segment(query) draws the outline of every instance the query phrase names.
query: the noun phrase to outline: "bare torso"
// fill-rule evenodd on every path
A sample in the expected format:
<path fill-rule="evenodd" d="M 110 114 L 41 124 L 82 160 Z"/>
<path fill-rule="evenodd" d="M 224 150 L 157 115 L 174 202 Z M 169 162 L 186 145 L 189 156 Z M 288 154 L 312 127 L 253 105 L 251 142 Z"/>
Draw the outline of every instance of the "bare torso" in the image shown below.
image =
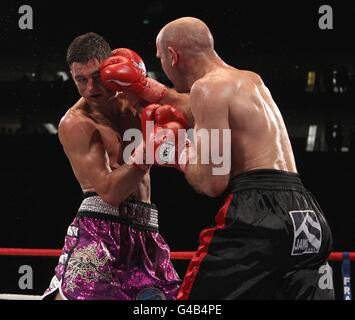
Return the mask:
<path fill-rule="evenodd" d="M 247 171 L 258 169 L 273 169 L 293 172 L 297 172 L 293 152 L 285 125 L 281 114 L 269 91 L 258 75 L 252 72 L 240 70 L 227 66 L 225 66 L 208 73 L 200 80 L 207 85 L 207 90 L 210 90 L 210 94 L 220 94 L 220 92 L 213 92 L 213 90 L 223 91 L 222 96 L 223 98 L 219 108 L 227 108 L 226 112 L 231 130 L 231 177 Z M 222 82 L 222 85 L 213 85 Z"/>
<path fill-rule="evenodd" d="M 90 109 L 84 99 L 80 99 L 74 106 L 70 108 L 60 122 L 69 120 L 73 123 L 79 123 L 83 122 L 88 123 L 95 127 L 98 131 L 105 151 L 105 164 L 108 172 L 116 169 L 123 164 L 123 151 L 125 147 L 129 142 L 124 142 L 122 138 L 124 131 L 130 128 L 136 128 L 140 129 L 140 115 L 131 108 L 126 107 L 124 102 L 117 100 L 117 109 L 113 109 L 113 112 L 106 115 L 98 113 L 91 113 Z M 91 184 L 86 174 L 82 173 L 80 159 L 73 157 L 71 153 L 66 150 L 66 139 L 70 139 L 70 137 L 66 138 L 62 133 L 61 141 L 67 156 L 71 164 L 75 176 L 84 192 L 95 191 L 95 189 Z M 136 191 L 131 194 L 138 199 L 145 202 L 150 202 L 150 178 L 148 172 L 137 186 Z M 91 138 L 86 136 L 84 131 L 81 139 Z"/>

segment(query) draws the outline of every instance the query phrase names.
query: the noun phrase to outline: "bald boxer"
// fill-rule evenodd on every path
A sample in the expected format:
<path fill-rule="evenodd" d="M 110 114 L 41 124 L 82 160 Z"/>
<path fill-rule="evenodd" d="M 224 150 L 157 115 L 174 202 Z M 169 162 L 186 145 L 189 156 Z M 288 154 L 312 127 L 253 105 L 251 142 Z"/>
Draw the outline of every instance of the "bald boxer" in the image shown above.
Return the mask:
<path fill-rule="evenodd" d="M 200 245 L 189 265 L 178 298 L 187 299 L 334 299 L 332 271 L 326 260 L 332 249 L 332 237 L 330 228 L 315 198 L 303 185 L 297 170 L 291 145 L 281 113 L 260 76 L 250 71 L 240 70 L 225 63 L 214 50 L 214 39 L 207 25 L 197 18 L 184 17 L 171 22 L 162 28 L 156 39 L 157 55 L 164 71 L 178 92 L 191 94 L 184 102 L 185 106 L 181 107 L 178 93 L 172 94 L 169 89 L 155 102 L 171 104 L 186 114 L 191 111 L 194 123 L 197 164 L 188 163 L 183 166 L 186 179 L 197 191 L 213 197 L 226 194 L 226 202 L 216 215 L 216 226 L 202 231 L 200 235 Z M 223 149 L 223 143 L 211 144 L 209 164 L 202 164 L 201 157 L 204 140 L 199 133 L 201 129 L 207 130 L 212 137 L 212 129 L 219 129 L 221 139 L 223 130 L 231 133 L 231 144 Z M 213 154 L 230 153 L 230 170 L 223 174 L 215 174 L 216 167 L 212 160 Z M 142 79 L 144 90 L 149 90 L 149 79 Z M 136 92 L 137 96 L 141 95 L 141 91 Z"/>
<path fill-rule="evenodd" d="M 180 280 L 170 260 L 170 249 L 158 231 L 158 213 L 155 205 L 150 202 L 150 188 L 149 165 L 140 164 L 126 164 L 123 160 L 123 151 L 127 143 L 122 138 L 125 130 L 134 128 L 141 129 L 140 115 L 142 100 L 130 95 L 108 89 L 101 83 L 99 67 L 101 62 L 112 55 L 111 48 L 102 37 L 94 33 L 87 33 L 75 38 L 68 48 L 67 59 L 73 79 L 81 97 L 67 112 L 61 120 L 59 126 L 59 138 L 61 143 L 83 192 L 83 199 L 74 220 L 68 229 L 63 249 L 50 286 L 44 294 L 44 298 L 87 300 L 156 300 L 175 299 L 179 288 Z M 139 68 L 146 69 L 141 60 Z"/>
<path fill-rule="evenodd" d="M 195 129 L 231 129 L 231 168 L 229 173 L 224 175 L 213 175 L 212 165 L 186 165 L 185 177 L 196 190 L 211 196 L 217 196 L 223 193 L 227 194 L 225 203 L 216 216 L 216 227 L 201 232 L 200 245 L 188 269 L 179 295 L 179 299 L 334 299 L 332 272 L 326 260 L 332 249 L 332 238 L 330 228 L 315 198 L 305 189 L 298 174 L 290 141 L 282 116 L 267 87 L 256 73 L 235 68 L 224 62 L 215 51 L 213 36 L 205 23 L 196 18 L 184 17 L 173 21 L 164 26 L 157 36 L 157 55 L 166 74 L 179 92 L 190 92 L 190 106 L 195 122 Z M 201 141 L 197 135 L 197 144 L 200 149 Z M 219 149 L 215 152 L 224 152 Z"/>

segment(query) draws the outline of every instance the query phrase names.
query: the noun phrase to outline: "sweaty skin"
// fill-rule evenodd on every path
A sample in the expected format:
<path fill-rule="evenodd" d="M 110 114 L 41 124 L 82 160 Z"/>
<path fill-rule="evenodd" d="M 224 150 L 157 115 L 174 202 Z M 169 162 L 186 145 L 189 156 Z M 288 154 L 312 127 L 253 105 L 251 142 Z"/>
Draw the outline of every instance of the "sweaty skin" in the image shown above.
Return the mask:
<path fill-rule="evenodd" d="M 123 152 L 125 145 L 122 139 L 125 129 L 136 128 L 140 129 L 140 116 L 138 111 L 141 107 L 137 99 L 130 96 L 121 94 L 115 96 L 103 86 L 97 77 L 99 62 L 94 60 L 85 65 L 74 63 L 71 68 L 72 74 L 82 98 L 66 112 L 59 124 L 59 137 L 65 152 L 71 164 L 74 173 L 83 191 L 96 191 L 103 200 L 113 205 L 117 205 L 131 195 L 135 195 L 140 201 L 150 202 L 150 181 L 149 174 L 131 165 L 125 164 L 123 160 Z"/>
<path fill-rule="evenodd" d="M 138 111 L 142 108 L 139 101 L 132 96 L 120 94 L 116 95 L 104 87 L 100 80 L 98 67 L 100 63 L 97 59 L 92 59 L 87 64 L 73 63 L 71 67 L 71 74 L 82 98 L 70 108 L 62 118 L 59 124 L 59 139 L 70 162 L 75 176 L 81 187 L 83 192 L 94 191 L 106 202 L 114 206 L 125 200 L 128 196 L 133 195 L 138 199 L 150 203 L 150 174 L 134 166 L 125 164 L 123 160 L 123 151 L 125 144 L 122 139 L 124 131 L 131 128 L 140 128 L 140 116 Z M 62 295 L 58 292 L 55 299 L 62 300 Z"/>
<path fill-rule="evenodd" d="M 197 132 L 200 128 L 210 129 L 231 129 L 231 168 L 229 173 L 224 175 L 212 175 L 213 163 L 206 164 L 188 165 L 184 176 L 196 190 L 211 196 L 217 196 L 224 191 L 232 177 L 244 172 L 257 169 L 274 169 L 292 172 L 297 172 L 292 148 L 282 116 L 268 89 L 264 84 L 260 76 L 253 72 L 241 70 L 228 65 L 218 56 L 214 49 L 213 38 L 207 26 L 201 21 L 195 18 L 187 17 L 175 20 L 164 27 L 157 36 L 157 56 L 160 60 L 163 70 L 179 92 L 190 93 L 187 109 L 191 110 L 194 120 L 194 128 Z M 197 137 L 198 164 L 200 154 L 201 140 Z M 222 154 L 222 135 L 220 135 L 219 149 L 213 151 Z"/>
<path fill-rule="evenodd" d="M 287 171 L 296 172 L 296 168 L 292 150 L 284 122 L 277 106 L 273 100 L 269 91 L 257 74 L 247 71 L 238 70 L 228 66 L 212 70 L 194 84 L 191 91 L 191 105 L 197 128 L 214 128 L 214 124 L 219 128 L 231 128 L 232 151 L 230 176 L 232 177 L 243 172 L 256 169 L 268 168 Z"/>

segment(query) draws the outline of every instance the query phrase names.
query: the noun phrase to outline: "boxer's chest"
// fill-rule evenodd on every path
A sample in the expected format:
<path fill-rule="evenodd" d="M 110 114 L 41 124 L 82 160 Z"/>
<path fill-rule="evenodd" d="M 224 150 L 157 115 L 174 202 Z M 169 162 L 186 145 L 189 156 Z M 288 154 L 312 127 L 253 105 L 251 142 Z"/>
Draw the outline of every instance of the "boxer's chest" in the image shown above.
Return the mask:
<path fill-rule="evenodd" d="M 136 129 L 140 130 L 140 121 L 138 117 L 134 117 L 133 115 L 129 115 L 116 118 L 104 124 L 97 124 L 97 127 L 101 135 L 102 140 L 106 153 L 107 160 L 111 169 L 117 168 L 118 165 L 122 165 L 124 162 L 123 156 L 124 150 L 132 141 L 124 141 L 124 135 L 130 136 L 128 130 Z"/>

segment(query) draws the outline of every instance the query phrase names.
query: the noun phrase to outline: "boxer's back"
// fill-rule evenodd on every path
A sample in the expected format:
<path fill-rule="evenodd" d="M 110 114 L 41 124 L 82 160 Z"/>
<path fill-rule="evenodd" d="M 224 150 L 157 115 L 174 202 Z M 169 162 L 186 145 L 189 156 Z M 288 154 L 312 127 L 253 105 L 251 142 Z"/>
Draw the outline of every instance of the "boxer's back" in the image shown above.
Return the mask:
<path fill-rule="evenodd" d="M 227 114 L 231 131 L 232 144 L 231 151 L 231 177 L 243 172 L 256 169 L 268 168 L 293 172 L 297 172 L 293 152 L 285 125 L 281 114 L 268 89 L 264 84 L 259 76 L 253 72 L 240 70 L 228 66 L 224 66 L 206 74 L 200 81 L 206 84 L 208 90 L 212 91 L 214 90 L 219 92 L 210 93 L 222 96 L 221 104 L 217 107 L 222 108 L 228 108 Z M 223 88 L 223 94 L 221 95 L 221 83 Z"/>

